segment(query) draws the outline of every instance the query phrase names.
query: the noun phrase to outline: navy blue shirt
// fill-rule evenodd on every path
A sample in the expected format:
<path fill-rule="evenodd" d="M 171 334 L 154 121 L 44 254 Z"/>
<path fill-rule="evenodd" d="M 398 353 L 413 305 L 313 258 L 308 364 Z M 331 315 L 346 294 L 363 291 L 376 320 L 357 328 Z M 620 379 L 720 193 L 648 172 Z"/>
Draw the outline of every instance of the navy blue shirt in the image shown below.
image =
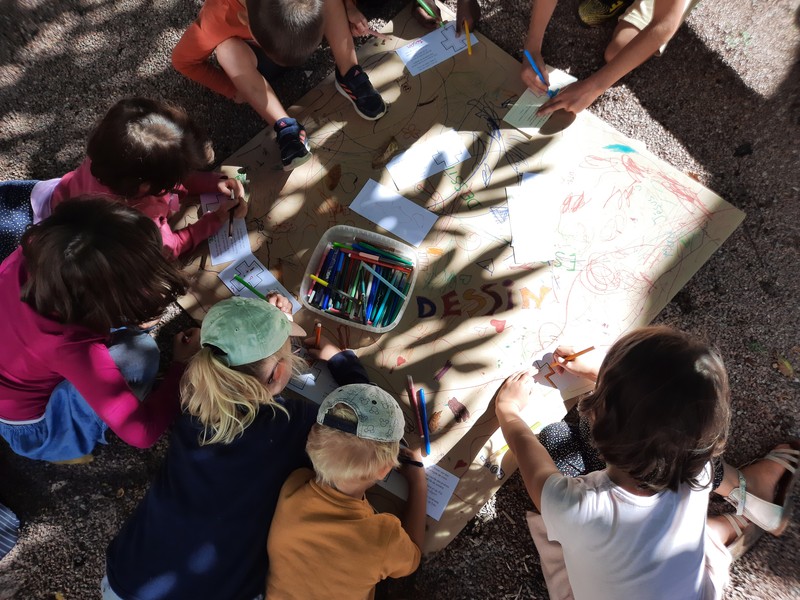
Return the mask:
<path fill-rule="evenodd" d="M 264 591 L 268 566 L 266 547 L 269 528 L 282 484 L 292 471 L 310 464 L 305 451 L 307 434 L 316 419 L 317 405 L 309 402 L 277 397 L 290 415 L 262 407 L 253 423 L 230 444 L 198 445 L 202 427 L 194 417 L 183 414 L 175 424 L 164 463 L 144 498 L 107 549 L 107 575 L 111 587 L 117 595 L 127 600 L 198 600 L 251 600 Z M 332 358 L 328 365 L 338 385 L 369 382 L 366 373 L 352 351 L 344 351 Z"/>

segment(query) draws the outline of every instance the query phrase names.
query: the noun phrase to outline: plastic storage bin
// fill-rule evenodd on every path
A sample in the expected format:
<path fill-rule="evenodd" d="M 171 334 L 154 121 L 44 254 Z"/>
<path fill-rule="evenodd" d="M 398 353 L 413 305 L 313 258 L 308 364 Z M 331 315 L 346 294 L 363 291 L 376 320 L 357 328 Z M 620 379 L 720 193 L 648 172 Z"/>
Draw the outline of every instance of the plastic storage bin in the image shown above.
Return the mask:
<path fill-rule="evenodd" d="M 300 287 L 300 301 L 311 311 L 342 324 L 380 334 L 391 330 L 399 323 L 410 301 L 417 275 L 417 256 L 414 248 L 404 243 L 377 233 L 346 225 L 337 225 L 325 232 L 311 256 Z M 382 256 L 379 261 L 384 265 L 378 265 L 363 256 L 380 256 L 375 252 L 364 250 L 362 254 L 344 254 L 352 265 L 351 269 L 361 269 L 362 277 L 356 281 L 367 280 L 378 286 L 378 294 L 382 291 L 384 295 L 379 298 L 386 305 L 380 319 L 374 319 L 380 309 L 376 300 L 371 307 L 370 323 L 364 323 L 369 297 L 368 290 L 355 284 L 356 291 L 351 295 L 331 290 L 340 288 L 342 280 L 337 280 L 336 264 L 331 269 L 327 288 L 310 276 L 324 278 L 326 273 L 321 271 L 326 251 L 334 243 L 350 245 L 359 241 L 383 249 L 410 262 L 410 273 L 406 274 L 395 262 Z M 404 300 L 366 268 L 364 264 L 376 270 L 392 283 L 392 279 L 406 276 L 399 286 L 406 296 Z M 329 304 L 325 310 L 309 303 L 309 294 L 314 290 L 314 303 L 318 304 L 319 294 L 328 289 Z M 340 306 L 344 305 L 344 310 L 333 306 L 334 301 Z M 343 277 L 347 278 L 347 270 L 342 267 Z M 389 311 L 390 322 L 385 317 L 385 311 Z M 386 264 L 397 268 L 388 268 Z"/>

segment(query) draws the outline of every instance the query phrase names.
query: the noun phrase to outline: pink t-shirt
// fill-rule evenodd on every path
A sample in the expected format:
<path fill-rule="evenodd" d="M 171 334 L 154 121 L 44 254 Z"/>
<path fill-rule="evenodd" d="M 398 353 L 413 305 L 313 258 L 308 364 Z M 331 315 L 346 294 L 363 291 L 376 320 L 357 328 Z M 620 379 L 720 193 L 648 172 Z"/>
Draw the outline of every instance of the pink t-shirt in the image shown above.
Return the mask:
<path fill-rule="evenodd" d="M 188 194 L 215 193 L 221 176 L 217 173 L 197 172 L 188 179 L 185 188 L 182 184 L 175 190 L 159 196 L 154 195 L 125 200 L 127 205 L 141 212 L 154 221 L 161 233 L 164 246 L 174 258 L 191 251 L 221 227 L 222 223 L 215 213 L 207 213 L 196 222 L 179 231 L 172 231 L 168 221 L 170 216 L 179 209 L 180 203 Z M 77 169 L 64 175 L 53 191 L 50 201 L 50 211 L 54 210 L 57 205 L 65 200 L 83 195 L 90 194 L 122 199 L 109 188 L 97 180 L 91 173 L 91 160 L 87 157 Z"/>
<path fill-rule="evenodd" d="M 31 421 L 42 417 L 53 389 L 65 379 L 72 383 L 94 411 L 126 443 L 141 448 L 151 446 L 172 422 L 179 410 L 179 382 L 184 366 L 175 362 L 157 389 L 142 402 L 137 399 L 122 376 L 104 344 L 105 337 L 80 326 L 62 324 L 44 317 L 20 300 L 20 289 L 28 278 L 21 246 L 0 265 L 0 340 L 0 419 L 7 421 Z"/>

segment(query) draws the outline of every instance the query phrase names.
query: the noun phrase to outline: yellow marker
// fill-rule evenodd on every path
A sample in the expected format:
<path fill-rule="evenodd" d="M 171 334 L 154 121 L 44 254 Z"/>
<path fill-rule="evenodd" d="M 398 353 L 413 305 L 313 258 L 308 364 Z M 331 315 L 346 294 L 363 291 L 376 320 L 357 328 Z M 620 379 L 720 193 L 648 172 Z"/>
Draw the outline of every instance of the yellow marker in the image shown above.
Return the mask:
<path fill-rule="evenodd" d="M 329 283 L 313 274 L 309 274 L 309 278 L 325 287 L 328 287 Z"/>
<path fill-rule="evenodd" d="M 472 55 L 472 49 L 469 29 L 468 22 L 464 20 L 464 28 L 466 36 L 466 40 L 468 52 L 468 55 Z"/>
<path fill-rule="evenodd" d="M 493 453 L 489 456 L 489 460 L 502 453 L 509 449 L 509 445 L 507 443 L 497 451 Z M 541 426 L 541 422 L 537 421 L 528 428 L 532 431 Z"/>

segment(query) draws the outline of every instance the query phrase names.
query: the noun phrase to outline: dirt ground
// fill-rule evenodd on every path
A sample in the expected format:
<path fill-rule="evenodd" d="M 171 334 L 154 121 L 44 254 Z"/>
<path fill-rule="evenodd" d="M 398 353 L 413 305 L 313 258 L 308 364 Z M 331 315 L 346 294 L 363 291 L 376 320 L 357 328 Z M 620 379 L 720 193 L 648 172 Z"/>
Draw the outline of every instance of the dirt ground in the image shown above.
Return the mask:
<path fill-rule="evenodd" d="M 589 109 L 624 133 L 646 143 L 651 151 L 700 181 L 748 214 L 744 223 L 661 313 L 656 322 L 672 325 L 715 343 L 727 362 L 733 390 L 732 432 L 726 458 L 735 465 L 758 457 L 783 440 L 800 437 L 800 355 L 797 264 L 800 245 L 800 165 L 798 160 L 800 123 L 799 0 L 706 0 L 696 8 L 661 58 L 651 60 L 608 91 Z M 1 0 L 0 11 L 0 174 L 3 179 L 56 177 L 75 167 L 81 160 L 86 137 L 93 122 L 118 98 L 135 94 L 168 99 L 183 105 L 210 133 L 218 156 L 222 160 L 265 126 L 250 109 L 218 97 L 179 76 L 169 65 L 170 51 L 199 9 L 200 0 L 62 0 Z M 20 543 L 0 564 L 0 599 L 98 599 L 105 546 L 142 495 L 164 452 L 164 440 L 150 451 L 137 451 L 113 439 L 88 466 L 70 467 L 36 463 L 15 457 L 0 442 L 0 499 L 17 512 L 23 522 Z M 532 507 L 519 477 L 515 475 L 446 549 L 425 561 L 416 576 L 390 585 L 389 598 L 476 599 L 547 598 L 535 550 L 525 527 L 525 511 Z M 733 566 L 729 599 L 760 598 L 774 600 L 800 597 L 800 527 L 796 516 L 782 538 L 765 537 L 754 550 Z M 565 0 L 557 7 L 545 41 L 544 54 L 549 63 L 583 78 L 599 67 L 613 24 L 594 29 L 581 27 L 575 15 L 577 0 Z M 529 15 L 529 1 L 481 2 L 484 18 L 478 30 L 518 59 Z M 320 82 L 334 67 L 329 52 L 323 46 L 304 68 L 289 72 L 276 91 L 289 105 Z M 408 5 L 396 0 L 365 4 L 362 9 L 377 27 Z M 176 313 L 173 328 L 186 324 L 186 317 Z"/>

